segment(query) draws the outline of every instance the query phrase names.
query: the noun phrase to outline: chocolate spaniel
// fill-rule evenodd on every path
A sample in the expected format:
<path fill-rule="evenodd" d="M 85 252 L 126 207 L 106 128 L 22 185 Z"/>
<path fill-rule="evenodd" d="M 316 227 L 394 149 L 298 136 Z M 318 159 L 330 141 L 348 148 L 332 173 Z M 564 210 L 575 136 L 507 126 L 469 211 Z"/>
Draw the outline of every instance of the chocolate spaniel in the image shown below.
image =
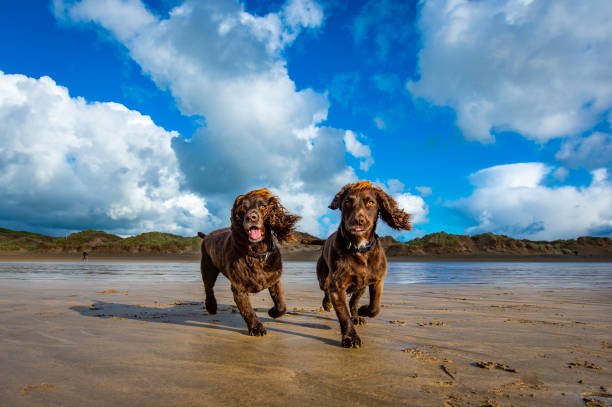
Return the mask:
<path fill-rule="evenodd" d="M 231 227 L 214 231 L 207 235 L 197 233 L 203 239 L 202 246 L 201 272 L 205 289 L 205 308 L 211 315 L 217 312 L 217 303 L 213 289 L 219 272 L 229 279 L 235 302 L 247 325 L 249 335 L 262 336 L 266 334 L 266 329 L 257 317 L 250 303 L 249 294 L 268 289 L 274 305 L 267 313 L 273 318 L 278 318 L 286 312 L 286 307 L 281 279 L 282 269 L 281 254 L 275 240 L 281 243 L 294 240 L 295 225 L 300 217 L 289 213 L 281 204 L 278 198 L 266 189 L 257 189 L 236 198 L 231 211 Z"/>
<path fill-rule="evenodd" d="M 317 273 L 320 289 L 324 291 L 323 308 L 329 312 L 333 306 L 340 324 L 343 347 L 360 347 L 362 342 L 353 326 L 365 323 L 364 317 L 374 317 L 379 313 L 384 281 L 387 270 L 385 253 L 378 239 L 376 228 L 378 217 L 394 229 L 411 230 L 410 215 L 400 209 L 394 199 L 380 188 L 366 180 L 344 186 L 335 196 L 329 208 L 342 210 L 342 217 L 340 227 L 326 241 L 317 263 Z M 369 290 L 369 304 L 358 307 L 359 300 L 367 286 Z M 346 293 L 352 294 L 347 307 Z"/>

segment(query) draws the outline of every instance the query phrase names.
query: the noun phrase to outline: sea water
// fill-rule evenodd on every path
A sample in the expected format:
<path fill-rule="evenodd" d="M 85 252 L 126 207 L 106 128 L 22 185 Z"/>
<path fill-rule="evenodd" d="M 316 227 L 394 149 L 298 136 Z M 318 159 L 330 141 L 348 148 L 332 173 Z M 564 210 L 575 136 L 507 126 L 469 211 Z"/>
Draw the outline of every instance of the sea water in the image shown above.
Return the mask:
<path fill-rule="evenodd" d="M 590 263 L 585 262 L 573 263 L 547 262 L 389 262 L 386 284 L 400 285 L 405 284 L 458 284 L 465 285 L 486 284 L 559 288 L 584 288 L 595 287 L 612 289 L 612 262 Z M 130 261 L 48 262 L 0 262 L 0 282 L 7 279 L 20 280 L 111 280 L 137 282 L 201 282 L 198 262 L 144 262 Z M 283 280 L 285 284 L 299 283 L 316 285 L 316 262 L 284 262 Z"/>

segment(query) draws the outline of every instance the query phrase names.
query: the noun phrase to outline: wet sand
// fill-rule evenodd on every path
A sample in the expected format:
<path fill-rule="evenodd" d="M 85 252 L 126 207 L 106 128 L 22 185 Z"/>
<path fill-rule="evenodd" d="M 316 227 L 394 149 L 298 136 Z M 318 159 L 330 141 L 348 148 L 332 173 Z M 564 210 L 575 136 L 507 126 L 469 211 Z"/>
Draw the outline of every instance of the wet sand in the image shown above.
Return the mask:
<path fill-rule="evenodd" d="M 595 290 L 514 288 L 489 286 L 398 285 L 386 287 L 381 314 L 357 329 L 365 345 L 360 349 L 344 349 L 339 346 L 339 327 L 334 314 L 322 312 L 319 307 L 321 296 L 315 283 L 287 286 L 289 314 L 272 321 L 265 312 L 272 304 L 266 292 L 251 297 L 268 334 L 265 338 L 248 337 L 242 319 L 233 306 L 228 282 L 221 277 L 216 288 L 221 311 L 211 316 L 202 310 L 203 290 L 200 284 L 151 282 L 112 283 L 75 280 L 53 281 L 0 281 L 0 406 L 60 405 L 65 406 L 147 405 L 151 406 L 254 405 L 358 405 L 471 406 L 555 406 L 610 405 L 612 388 L 612 292 L 607 286 Z"/>

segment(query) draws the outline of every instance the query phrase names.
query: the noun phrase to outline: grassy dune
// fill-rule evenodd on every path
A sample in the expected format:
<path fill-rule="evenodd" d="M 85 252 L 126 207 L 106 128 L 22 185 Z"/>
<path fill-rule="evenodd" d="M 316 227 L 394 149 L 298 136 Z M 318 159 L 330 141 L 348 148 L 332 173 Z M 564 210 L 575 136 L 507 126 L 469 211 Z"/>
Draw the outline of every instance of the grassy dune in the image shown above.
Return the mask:
<path fill-rule="evenodd" d="M 402 243 L 389 236 L 382 237 L 381 242 L 389 257 L 394 258 L 410 257 L 457 258 L 540 257 L 576 259 L 612 259 L 612 239 L 603 237 L 580 237 L 576 239 L 549 241 L 535 241 L 514 239 L 507 236 L 488 233 L 471 236 L 450 234 L 443 232 L 431 234 Z M 198 255 L 201 240 L 196 236 L 186 237 L 158 232 L 149 232 L 125 238 L 97 230 L 86 230 L 63 237 L 52 237 L 24 231 L 16 231 L 0 228 L 0 253 L 27 254 L 66 254 L 86 252 L 111 255 L 118 254 L 159 254 Z M 283 251 L 288 259 L 317 259 L 323 239 L 298 231 L 296 242 L 285 245 Z"/>

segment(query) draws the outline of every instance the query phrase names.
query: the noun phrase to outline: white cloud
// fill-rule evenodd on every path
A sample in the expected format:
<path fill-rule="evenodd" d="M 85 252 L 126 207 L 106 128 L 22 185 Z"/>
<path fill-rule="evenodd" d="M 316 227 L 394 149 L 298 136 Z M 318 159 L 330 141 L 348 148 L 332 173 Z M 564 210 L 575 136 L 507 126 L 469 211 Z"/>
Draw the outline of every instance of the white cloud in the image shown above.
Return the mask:
<path fill-rule="evenodd" d="M 308 28 L 314 28 L 318 27 L 322 24 L 324 16 L 321 7 L 316 2 L 309 0 L 289 0 L 283 7 L 282 12 L 281 12 L 285 20 L 289 26 L 297 28 L 301 27 Z"/>
<path fill-rule="evenodd" d="M 318 221 L 320 216 L 328 211 L 329 202 L 326 202 L 329 198 L 321 194 L 316 194 L 304 192 L 302 188 L 298 185 L 286 185 L 279 189 L 273 189 L 273 192 L 278 195 L 284 206 L 294 213 L 299 214 L 302 218 L 299 223 L 298 230 L 317 235 L 322 235 Z"/>
<path fill-rule="evenodd" d="M 608 166 L 609 167 L 612 161 L 612 135 L 599 132 L 596 132 L 589 136 L 582 138 L 572 138 L 565 141 L 560 150 L 556 155 L 556 159 L 571 167 L 585 167 L 591 169 Z"/>
<path fill-rule="evenodd" d="M 142 30 L 147 26 L 153 24 L 155 20 L 151 14 L 142 12 L 142 6 L 139 0 L 102 0 L 83 2 L 75 4 L 69 8 L 60 0 L 54 0 L 54 10 L 57 16 L 63 20 L 66 19 L 80 20 L 87 21 L 91 15 L 99 16 L 100 23 L 112 31 L 123 41 L 130 39 L 135 32 Z"/>
<path fill-rule="evenodd" d="M 356 135 L 351 130 L 346 130 L 344 137 L 344 142 L 346 146 L 347 151 L 354 157 L 362 160 L 360 163 L 360 169 L 367 171 L 374 161 L 373 157 L 372 157 L 370 148 L 366 145 L 363 144 L 358 140 Z"/>
<path fill-rule="evenodd" d="M 495 130 L 511 130 L 541 142 L 557 137 L 577 134 L 590 128 L 602 119 L 612 105 L 612 29 L 612 8 L 607 0 L 581 1 L 512 1 L 478 2 L 463 0 L 436 0 L 423 3 L 418 24 L 422 33 L 423 47 L 419 54 L 420 79 L 406 85 L 414 96 L 424 98 L 435 104 L 449 106 L 456 110 L 458 125 L 468 139 L 491 141 Z"/>
<path fill-rule="evenodd" d="M 553 177 L 561 181 L 564 181 L 567 177 L 569 175 L 569 171 L 564 167 L 558 167 L 553 173 Z"/>
<path fill-rule="evenodd" d="M 527 188 L 533 188 L 538 186 L 546 174 L 551 171 L 549 167 L 541 163 L 520 163 L 494 166 L 479 171 L 471 175 L 470 180 L 472 184 L 479 188 L 502 188 L 506 189 L 526 187 Z"/>
<path fill-rule="evenodd" d="M 396 179 L 389 179 L 386 183 L 387 188 L 389 192 L 389 193 L 394 194 L 400 193 L 404 191 L 405 186 L 400 180 Z"/>
<path fill-rule="evenodd" d="M 8 75 L 0 71 L 0 180 L 0 220 L 19 226 L 17 219 L 22 221 L 22 227 L 43 227 L 70 230 L 85 224 L 123 234 L 154 230 L 190 234 L 214 221 L 200 196 L 182 190 L 182 176 L 171 140 L 179 135 L 156 126 L 150 118 L 116 103 L 89 103 L 82 98 L 71 98 L 66 88 L 59 86 L 49 77 L 35 79 L 20 75 Z"/>
<path fill-rule="evenodd" d="M 413 195 L 409 193 L 402 193 L 394 196 L 399 207 L 408 213 L 412 215 L 412 224 L 421 224 L 427 222 L 428 207 L 423 198 L 419 196 Z"/>
<path fill-rule="evenodd" d="M 312 196 L 330 196 L 342 185 L 336 184 L 355 172 L 345 163 L 342 131 L 320 125 L 326 119 L 329 105 L 326 95 L 309 89 L 298 90 L 288 74 L 282 51 L 293 42 L 304 29 L 316 29 L 324 22 L 323 10 L 312 0 L 289 0 L 277 12 L 261 16 L 249 14 L 238 1 L 202 1 L 188 0 L 171 11 L 168 18 L 154 17 L 139 0 L 106 0 L 102 6 L 97 0 L 84 0 L 74 4 L 60 5 L 58 17 L 77 24 L 92 23 L 107 30 L 126 48 L 130 55 L 161 89 L 169 89 L 183 114 L 204 116 L 207 126 L 199 130 L 191 140 L 174 139 L 173 144 L 190 188 L 205 196 L 213 213 L 225 219 L 234 196 L 251 188 L 265 186 L 280 191 L 288 191 L 310 203 L 305 212 L 317 211 L 321 216 L 320 206 L 312 203 Z M 135 23 L 123 25 L 123 13 L 133 16 Z M 302 222 L 313 227 L 311 220 L 315 212 Z M 372 158 L 364 157 L 362 165 L 369 166 Z"/>
<path fill-rule="evenodd" d="M 377 182 L 377 184 L 391 195 L 395 200 L 400 208 L 412 216 L 412 225 L 424 224 L 428 222 L 427 216 L 429 211 L 429 208 L 423 197 L 415 195 L 404 191 L 405 187 L 403 183 L 396 179 L 390 179 L 385 183 Z M 392 229 L 383 222 L 378 222 L 378 234 L 382 236 L 387 235 L 398 237 L 406 236 L 408 232 L 404 231 L 397 231 Z M 414 236 L 414 229 L 410 233 Z"/>
<path fill-rule="evenodd" d="M 379 116 L 375 116 L 373 120 L 376 127 L 380 130 L 385 130 L 387 126 L 386 125 L 385 120 Z"/>
<path fill-rule="evenodd" d="M 492 232 L 506 234 L 514 237 L 547 240 L 573 238 L 584 235 L 612 235 L 612 188 L 605 169 L 599 169 L 592 172 L 593 180 L 590 185 L 581 188 L 570 186 L 554 188 L 545 186 L 545 178 L 553 169 L 541 163 L 519 163 L 486 168 L 472 175 L 470 179 L 476 188 L 471 195 L 453 202 L 449 206 L 457 209 L 476 222 L 476 226 L 470 227 L 468 233 Z"/>
<path fill-rule="evenodd" d="M 427 186 L 418 186 L 414 188 L 423 196 L 426 197 L 432 195 L 432 188 Z"/>

